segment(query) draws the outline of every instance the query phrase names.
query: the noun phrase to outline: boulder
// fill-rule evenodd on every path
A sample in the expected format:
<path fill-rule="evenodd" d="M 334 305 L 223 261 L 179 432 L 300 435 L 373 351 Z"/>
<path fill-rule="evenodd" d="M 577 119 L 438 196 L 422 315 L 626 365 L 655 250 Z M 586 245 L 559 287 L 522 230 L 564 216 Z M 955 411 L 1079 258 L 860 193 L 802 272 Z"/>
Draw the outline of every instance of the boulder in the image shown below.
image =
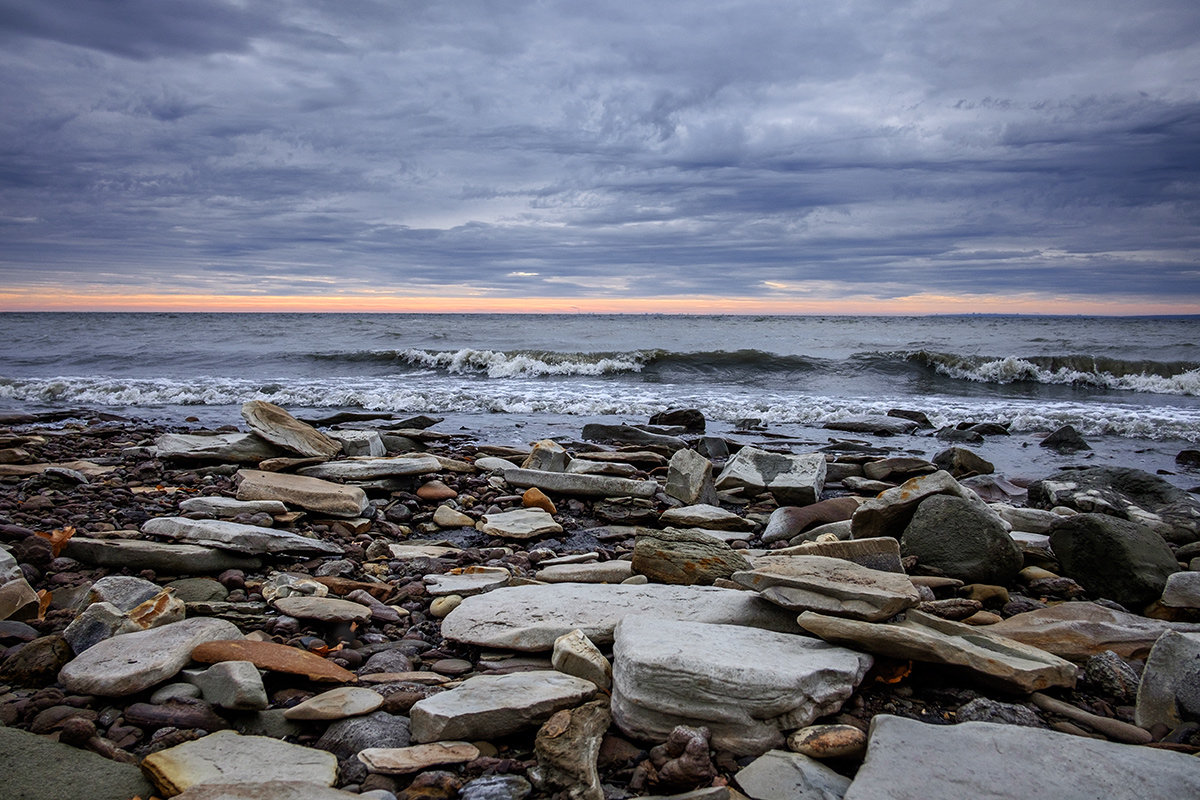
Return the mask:
<path fill-rule="evenodd" d="M 287 555 L 342 554 L 341 546 L 286 531 L 237 523 L 225 520 L 193 519 L 182 517 L 160 517 L 146 521 L 141 528 L 143 533 L 192 544 L 214 547 L 252 555 Z"/>
<path fill-rule="evenodd" d="M 873 662 L 869 656 L 806 637 L 727 625 L 674 621 L 640 615 L 626 616 L 615 630 L 612 708 L 614 721 L 623 732 L 636 739 L 658 742 L 667 738 L 676 726 L 702 724 L 711 731 L 713 747 L 740 755 L 757 755 L 784 744 L 784 732 L 806 725 L 814 719 L 837 710 L 852 693 Z"/>
<path fill-rule="evenodd" d="M 948 495 L 961 498 L 974 504 L 984 514 L 1000 519 L 975 493 L 961 485 L 946 471 L 940 470 L 934 473 L 913 478 L 897 487 L 888 490 L 862 504 L 854 513 L 852 519 L 852 536 L 856 539 L 889 536 L 899 539 L 921 503 L 928 498 L 937 495 Z"/>
<path fill-rule="evenodd" d="M 202 434 L 186 434 L 166 433 L 159 436 L 155 441 L 157 456 L 165 460 L 171 460 L 253 464 L 282 455 L 282 451 L 274 445 L 253 433 Z"/>
<path fill-rule="evenodd" d="M 1061 453 L 1067 453 L 1092 449 L 1081 434 L 1072 425 L 1064 425 L 1047 436 L 1038 444 L 1042 447 L 1052 449 Z"/>
<path fill-rule="evenodd" d="M 371 457 L 351 458 L 305 467 L 299 470 L 300 475 L 323 480 L 346 481 L 368 481 L 386 478 L 410 477 L 438 472 L 441 468 L 441 464 L 434 456 L 423 455 L 406 455 L 378 458 Z"/>
<path fill-rule="evenodd" d="M 948 472 L 957 479 L 993 473 L 995 468 L 993 464 L 969 449 L 957 446 L 952 446 L 941 451 L 934 456 L 933 462 L 937 469 L 944 470 Z"/>
<path fill-rule="evenodd" d="M 276 781 L 303 782 L 325 787 L 331 787 L 337 780 L 337 759 L 331 753 L 262 736 L 244 736 L 232 731 L 220 731 L 204 737 L 152 753 L 141 762 L 142 770 L 165 796 L 176 795 L 194 786 L 213 783 L 261 784 Z"/>
<path fill-rule="evenodd" d="M 736 572 L 730 577 L 734 582 L 759 591 L 764 598 L 791 611 L 814 611 L 868 621 L 882 621 L 921 602 L 921 595 L 906 575 L 865 568 L 849 561 L 821 556 L 788 555 L 755 558 L 753 570 Z"/>
<path fill-rule="evenodd" d="M 674 453 L 669 463 L 665 493 L 688 505 L 699 504 L 714 505 L 718 502 L 713 481 L 712 462 L 692 449 L 681 449 Z"/>
<path fill-rule="evenodd" d="M 1021 549 L 1008 534 L 1003 523 L 994 511 L 978 502 L 973 503 L 956 496 L 934 495 L 922 501 L 900 538 L 902 556 L 915 556 L 920 567 L 932 567 L 945 575 L 970 583 L 1007 584 L 1024 565 Z"/>
<path fill-rule="evenodd" d="M 240 470 L 237 477 L 238 481 L 237 500 L 278 500 L 314 512 L 344 517 L 358 517 L 365 511 L 369 501 L 361 488 L 333 483 L 313 477 L 267 472 L 259 470 Z"/>
<path fill-rule="evenodd" d="M 823 454 L 788 455 L 772 453 L 750 446 L 745 446 L 729 460 L 715 482 L 716 489 L 723 492 L 741 488 L 745 496 L 752 497 L 768 490 L 780 504 L 803 505 L 814 503 L 819 499 L 824 486 L 826 471 L 826 462 Z"/>
<path fill-rule="evenodd" d="M 1182 633 L 1167 631 L 1154 645 L 1146 662 L 1138 689 L 1135 711 L 1135 723 L 1145 729 L 1161 723 L 1171 730 L 1186 722 L 1200 722 L 1200 633 Z"/>
<path fill-rule="evenodd" d="M 833 617 L 812 612 L 803 612 L 797 620 L 803 628 L 830 642 L 894 658 L 962 667 L 984 681 L 1022 692 L 1030 692 L 1053 686 L 1074 687 L 1076 672 L 1074 664 L 1038 649 L 991 633 L 995 626 L 986 631 L 976 627 L 946 620 L 910 609 L 903 620 L 882 624 L 877 624 Z"/>
<path fill-rule="evenodd" d="M 1062 574 L 1073 579 L 1093 596 L 1109 599 L 1130 608 L 1140 609 L 1161 597 L 1169 576 L 1180 569 L 1171 550 L 1161 537 L 1143 525 L 1103 514 L 1084 513 L 1064 518 L 1055 525 L 1050 535 L 1051 546 L 1062 568 Z"/>
<path fill-rule="evenodd" d="M 1064 470 L 1029 486 L 1029 505 L 1045 509 L 1064 506 L 1086 513 L 1101 513 L 1149 526 L 1168 541 L 1179 544 L 1200 540 L 1200 499 L 1156 476 L 1137 469 L 1110 467 L 1091 467 Z"/>
<path fill-rule="evenodd" d="M 311 426 L 296 419 L 281 407 L 264 401 L 252 400 L 243 404 L 241 414 L 251 429 L 263 439 L 290 453 L 305 457 L 315 457 L 332 458 L 341 452 L 341 443 L 321 433 Z"/>
<path fill-rule="evenodd" d="M 598 645 L 611 643 L 616 622 L 630 613 L 656 616 L 660 618 L 722 623 L 789 632 L 799 632 L 794 615 L 760 598 L 756 593 L 712 587 L 667 585 L 581 584 L 564 583 L 507 587 L 466 599 L 442 621 L 442 635 L 448 639 L 483 647 L 535 651 L 551 651 L 556 638 L 577 628 Z"/>
<path fill-rule="evenodd" d="M 319 749 L 331 752 L 341 760 L 352 758 L 365 748 L 406 748 L 410 742 L 410 732 L 409 719 L 383 711 L 376 711 L 365 715 L 338 720 L 329 725 L 314 746 Z"/>
<path fill-rule="evenodd" d="M 1200 773 L 1194 756 L 1014 725 L 979 722 L 944 725 L 929 724 L 890 715 L 876 715 L 871 722 L 867 757 L 845 795 L 845 800 L 959 800 L 969 798 L 1050 797 L 1071 800 L 1090 798 L 1181 798 L 1200 795 Z"/>
<path fill-rule="evenodd" d="M 1172 608 L 1195 609 L 1200 609 L 1200 572 L 1194 571 L 1180 571 L 1169 576 L 1161 598 L 1162 605 Z"/>
<path fill-rule="evenodd" d="M 701 531 L 668 528 L 664 530 L 641 529 L 635 541 L 632 564 L 633 571 L 659 583 L 683 585 L 710 585 L 718 579 L 727 578 L 736 571 L 750 569 L 750 562 L 726 543 Z"/>
<path fill-rule="evenodd" d="M 536 670 L 502 675 L 480 675 L 470 678 L 455 688 L 422 699 L 412 706 L 410 717 L 413 740 L 424 743 L 448 739 L 493 739 L 509 735 L 531 726 L 541 724 L 557 711 L 576 706 L 594 696 L 598 688 L 591 682 L 555 671 Z"/>
<path fill-rule="evenodd" d="M 680 426 L 690 433 L 703 433 L 706 428 L 706 421 L 702 412 L 693 408 L 686 409 L 672 409 L 652 415 L 649 420 L 650 425 L 669 426 Z"/>
<path fill-rule="evenodd" d="M 535 470 L 518 469 L 505 471 L 503 475 L 506 482 L 512 486 L 522 488 L 536 487 L 544 491 L 570 496 L 611 498 L 616 497 L 653 497 L 660 488 L 656 481 L 644 481 L 601 475 L 550 472 Z"/>
<path fill-rule="evenodd" d="M 775 509 L 771 514 L 761 538 L 764 544 L 793 539 L 809 529 L 829 523 L 850 520 L 854 513 L 863 501 L 856 497 L 837 497 L 804 506 L 782 506 Z"/>

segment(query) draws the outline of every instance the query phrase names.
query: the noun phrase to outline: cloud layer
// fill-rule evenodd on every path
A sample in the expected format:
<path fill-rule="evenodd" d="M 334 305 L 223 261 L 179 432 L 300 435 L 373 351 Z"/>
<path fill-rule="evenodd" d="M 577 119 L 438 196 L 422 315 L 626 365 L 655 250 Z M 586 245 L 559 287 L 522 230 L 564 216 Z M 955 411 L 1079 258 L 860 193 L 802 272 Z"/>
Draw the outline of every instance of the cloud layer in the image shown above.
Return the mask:
<path fill-rule="evenodd" d="M 0 0 L 0 287 L 21 295 L 68 293 L 516 298 L 735 297 L 793 301 L 930 296 L 1015 297 L 1200 305 L 1200 6 L 1192 0 L 953 3 L 946 0 L 813 0 L 809 2 L 380 2 L 190 0 L 183 4 L 141 0 Z"/>

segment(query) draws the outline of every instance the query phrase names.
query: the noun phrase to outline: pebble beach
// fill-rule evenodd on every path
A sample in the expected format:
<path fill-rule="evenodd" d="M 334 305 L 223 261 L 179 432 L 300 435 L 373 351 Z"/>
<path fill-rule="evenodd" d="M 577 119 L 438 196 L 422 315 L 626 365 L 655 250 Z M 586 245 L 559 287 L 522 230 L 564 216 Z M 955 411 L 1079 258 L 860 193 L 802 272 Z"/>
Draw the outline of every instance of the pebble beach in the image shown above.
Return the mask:
<path fill-rule="evenodd" d="M 586 424 L 574 435 L 497 446 L 435 417 L 356 412 L 304 421 L 270 402 L 250 401 L 237 426 L 150 423 L 99 412 L 5 415 L 0 477 L 0 726 L 7 798 L 352 798 L 833 798 L 1087 796 L 1188 796 L 1200 790 L 1200 501 L 1184 488 L 1198 454 L 1181 449 L 1172 482 L 1142 470 L 1089 462 L 1090 444 L 1071 428 L 1028 443 L 1062 461 L 1036 480 L 1001 473 L 987 460 L 988 442 L 1010 435 L 992 422 L 935 430 L 916 408 L 829 429 L 827 444 L 797 443 L 761 424 L 728 436 L 710 433 L 701 412 L 680 408 L 627 424 Z M 891 443 L 900 432 L 928 443 L 925 457 Z"/>

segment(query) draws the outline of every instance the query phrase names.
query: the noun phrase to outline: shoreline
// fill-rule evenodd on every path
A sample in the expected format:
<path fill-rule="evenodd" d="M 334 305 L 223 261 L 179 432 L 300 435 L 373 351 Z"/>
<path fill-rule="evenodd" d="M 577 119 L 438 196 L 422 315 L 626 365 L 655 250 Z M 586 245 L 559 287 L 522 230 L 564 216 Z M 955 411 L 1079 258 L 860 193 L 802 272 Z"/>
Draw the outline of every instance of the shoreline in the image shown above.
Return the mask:
<path fill-rule="evenodd" d="M 550 661 L 546 650 L 521 646 L 514 650 L 482 638 L 491 621 L 511 612 L 480 610 L 487 602 L 546 591 L 574 591 L 581 607 L 618 584 L 665 599 L 669 593 L 705 589 L 715 598 L 746 598 L 754 593 L 731 579 L 732 569 L 695 587 L 675 583 L 647 562 L 644 551 L 652 541 L 660 560 L 697 558 L 691 548 L 699 546 L 703 563 L 754 564 L 764 557 L 782 558 L 809 538 L 812 523 L 851 524 L 849 505 L 880 502 L 887 489 L 909 479 L 925 483 L 945 474 L 928 461 L 945 449 L 959 446 L 995 463 L 995 478 L 1006 477 L 1012 481 L 969 477 L 970 468 L 938 492 L 964 492 L 957 486 L 971 486 L 987 500 L 1024 510 L 1025 496 L 1003 494 L 1032 486 L 1072 463 L 1084 466 L 1139 466 L 1121 460 L 1128 454 L 1102 437 L 1092 441 L 1092 457 L 1052 453 L 1030 436 L 987 435 L 981 444 L 938 440 L 930 434 L 878 436 L 867 433 L 768 425 L 765 430 L 734 431 L 727 425 L 709 423 L 704 433 L 668 421 L 648 430 L 629 427 L 647 421 L 615 418 L 563 418 L 451 415 L 440 421 L 398 416 L 390 420 L 358 420 L 339 433 L 343 448 L 355 452 L 369 439 L 386 443 L 389 469 L 412 466 L 405 474 L 380 473 L 384 477 L 326 478 L 350 494 L 361 493 L 361 505 L 351 514 L 302 506 L 293 494 L 284 508 L 240 506 L 233 498 L 247 497 L 248 471 L 262 466 L 283 471 L 252 473 L 286 477 L 295 467 L 312 470 L 318 461 L 331 477 L 337 465 L 355 465 L 341 454 L 294 463 L 298 452 L 255 455 L 165 458 L 165 432 L 201 432 L 205 422 L 168 424 L 100 419 L 2 426 L 7 447 L 25 452 L 27 465 L 64 464 L 22 475 L 20 464 L 0 466 L 0 543 L 17 568 L 9 584 L 22 580 L 46 605 L 39 610 L 36 596 L 0 625 L 0 730 L 26 731 L 46 742 L 70 742 L 75 747 L 55 751 L 55 759 L 74 759 L 73 752 L 101 755 L 114 765 L 140 764 L 155 780 L 167 780 L 146 762 L 153 754 L 208 739 L 223 730 L 271 738 L 313 751 L 336 754 L 336 769 L 321 773 L 347 794 L 375 792 L 373 798 L 414 797 L 420 785 L 443 792 L 424 796 L 451 797 L 460 789 L 501 782 L 517 793 L 502 796 L 550 797 L 567 779 L 607 786 L 611 797 L 677 794 L 706 786 L 718 794 L 728 786 L 748 786 L 748 769 L 760 754 L 743 733 L 730 733 L 732 722 L 712 723 L 708 733 L 686 732 L 675 756 L 666 733 L 636 734 L 654 726 L 633 706 L 620 676 L 646 669 L 639 681 L 654 686 L 657 673 L 630 651 L 636 633 L 633 624 L 616 634 L 617 648 L 596 632 L 596 649 L 579 644 L 577 656 L 597 670 L 601 661 L 616 673 L 611 713 L 594 687 L 570 701 L 559 701 L 561 725 L 585 727 L 584 716 L 594 720 L 575 750 L 593 753 L 591 763 L 563 763 L 546 742 L 545 716 L 510 730 L 493 719 L 493 728 L 446 728 L 447 733 L 433 732 L 424 709 L 445 700 L 472 680 L 510 676 L 515 683 L 532 668 L 577 676 L 589 668 Z M 1043 684 L 1031 695 L 1029 683 L 998 689 L 974 671 L 978 664 L 936 664 L 875 653 L 870 668 L 838 690 L 840 700 L 801 724 L 779 723 L 783 734 L 809 730 L 813 723 L 837 725 L 842 736 L 875 737 L 873 719 L 898 716 L 951 728 L 969 718 L 996 725 L 1006 712 L 991 706 L 1023 708 L 1028 723 L 1067 738 L 1061 746 L 1069 749 L 1081 730 L 1132 746 L 1140 759 L 1156 757 L 1173 747 L 1187 753 L 1200 752 L 1200 739 L 1191 732 L 1137 724 L 1134 696 L 1125 688 L 1088 677 L 1076 684 L 1076 667 L 1061 672 L 1070 682 Z M 315 682 L 313 665 L 294 669 L 275 662 L 257 664 L 262 697 L 242 709 L 200 678 L 180 680 L 182 666 L 196 673 L 216 669 L 188 658 L 190 643 L 174 673 L 159 679 L 122 674 L 114 687 L 104 675 L 82 678 L 91 648 L 117 647 L 174 625 L 219 624 L 236 627 L 236 635 L 282 647 L 348 672 L 332 685 Z M 921 608 L 941 618 L 963 620 L 978 614 L 974 632 L 1050 607 L 1109 608 L 1089 601 L 1106 599 L 1066 577 L 1044 544 L 1045 534 L 1031 531 L 1022 540 L 1023 567 L 1059 568 L 1048 584 L 1007 572 L 998 587 L 961 592 L 984 584 L 951 579 L 923 567 L 919 559 L 905 565 L 912 587 L 921 587 Z M 813 496 L 801 503 L 792 489 L 732 489 L 718 480 L 719 495 L 704 494 L 716 509 L 703 517 L 670 517 L 703 505 L 696 498 L 681 500 L 678 485 L 671 489 L 673 455 L 682 452 L 713 466 L 708 478 L 724 473 L 739 449 L 791 455 L 808 463 L 833 441 L 842 443 L 820 459 L 822 476 Z M 369 718 L 378 723 L 371 746 L 404 748 L 451 738 L 474 742 L 458 766 L 435 761 L 403 773 L 370 764 L 329 731 L 368 725 Z M 193 559 L 212 558 L 212 566 L 191 568 L 181 561 L 107 562 L 98 554 L 124 543 L 144 542 L 161 559 L 188 538 L 165 523 L 172 518 L 182 530 L 195 523 L 208 532 L 197 535 Z M 682 623 L 681 631 L 716 630 L 739 647 L 756 648 L 766 633 L 743 634 L 759 623 L 736 622 L 737 628 L 705 622 Z M 860 749 L 853 755 L 812 759 L 834 775 L 868 784 Z M 124 575 L 125 584 L 150 593 L 152 609 L 120 606 L 131 599 L 95 590 L 96 582 Z M 1171 622 L 1142 617 L 1143 607 L 1126 609 L 1156 625 L 1200 631 L 1200 610 L 1179 609 Z M 308 717 L 290 711 L 332 686 L 343 685 L 348 693 L 324 700 L 324 716 Z M 608 481 L 600 494 L 548 488 L 539 497 L 523 486 L 530 471 L 534 485 L 558 486 L 564 479 L 588 487 L 601 477 Z M 798 525 L 795 518 L 775 514 L 781 507 L 796 508 L 798 516 L 837 506 L 781 537 L 779 525 Z M 1147 670 L 1147 653 L 1137 649 L 1121 657 L 1135 679 Z M 319 443 L 325 435 L 305 425 L 284 420 L 288 435 Z M 1029 527 L 1046 524 L 1049 512 L 1004 512 Z M 798 630 L 771 634 L 773 642 L 820 641 Z M 532 533 L 505 515 L 532 517 L 548 527 Z M 1173 456 L 1165 446 L 1155 453 L 1136 452 L 1142 463 L 1156 463 Z M 181 502 L 205 498 L 232 498 L 224 505 L 180 507 Z M 1199 548 L 1185 541 L 1171 542 L 1171 551 L 1186 554 Z M 1194 486 L 1196 473 L 1178 468 L 1174 477 Z M 770 746 L 792 752 L 808 752 L 779 738 Z M 613 583 L 592 583 L 600 573 L 627 576 Z M 452 618 L 457 638 L 443 638 L 442 624 Z M 1160 742 L 1166 738 L 1171 747 L 1136 747 L 1128 742 Z M 369 694 L 374 710 L 364 713 L 354 705 Z M 507 689 L 504 704 L 533 688 Z M 102 597 L 117 609 L 106 617 L 98 608 Z M 212 538 L 218 529 L 235 538 L 218 545 Z M 239 759 L 226 752 L 230 774 L 237 774 Z M 484 460 L 509 458 L 516 471 Z M 206 523 L 223 519 L 231 528 L 205 528 Z M 557 571 L 575 576 L 564 582 L 550 581 Z M 5 765 L 24 775 L 37 766 Z M 580 461 L 579 473 L 563 472 L 571 461 Z M 482 613 L 477 623 L 464 626 L 463 617 Z M 607 712 L 617 716 L 617 722 L 595 723 Z M 205 434 L 233 433 L 212 424 Z M 670 625 L 649 636 L 651 640 L 668 635 Z M 591 427 L 588 441 L 583 427 L 620 424 L 624 428 Z M 334 598 L 354 608 L 334 611 Z M 253 544 L 262 536 L 277 536 L 267 545 Z M 1066 716 L 1053 699 L 1074 708 Z M 256 765 L 265 774 L 275 774 L 269 765 Z M 78 648 L 85 627 L 88 647 Z M 680 528 L 707 532 L 670 534 Z M 129 623 L 133 608 L 138 608 L 137 623 Z M 349 738 L 362 744 L 365 731 Z M 734 697 L 746 688 L 728 687 Z M 522 712 L 507 708 L 504 714 L 520 716 Z M 693 717 L 692 729 L 707 718 Z M 235 427 L 245 434 L 250 428 L 244 423 Z M 569 604 L 554 613 L 573 612 Z M 452 721 L 462 712 L 446 711 Z M 303 597 L 309 604 L 286 602 Z M 543 441 L 558 438 L 562 446 Z M 338 432 L 318 425 L 325 434 Z M 688 658 L 704 659 L 690 650 Z M 852 478 L 862 479 L 856 491 Z"/>

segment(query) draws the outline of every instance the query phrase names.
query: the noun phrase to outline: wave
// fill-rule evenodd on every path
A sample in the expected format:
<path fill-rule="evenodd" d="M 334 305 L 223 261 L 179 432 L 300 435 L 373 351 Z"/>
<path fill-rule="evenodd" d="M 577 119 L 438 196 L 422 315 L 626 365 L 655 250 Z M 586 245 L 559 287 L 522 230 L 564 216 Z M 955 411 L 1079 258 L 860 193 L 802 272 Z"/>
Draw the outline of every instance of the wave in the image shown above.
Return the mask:
<path fill-rule="evenodd" d="M 697 407 L 709 420 L 730 422 L 751 416 L 775 424 L 817 425 L 851 416 L 884 414 L 893 407 L 920 408 L 937 427 L 981 420 L 1009 422 L 1013 431 L 1042 431 L 1070 423 L 1086 435 L 1200 441 L 1200 408 L 1171 406 L 1151 406 L 1113 402 L 1073 402 L 993 398 L 885 396 L 849 397 L 765 390 L 758 386 L 728 387 L 716 392 L 697 386 L 604 382 L 593 380 L 544 384 L 525 381 L 451 381 L 436 377 L 258 381 L 210 377 L 183 380 L 66 377 L 48 378 L 0 378 L 0 399 L 27 406 L 103 408 L 143 416 L 157 409 L 169 421 L 172 408 L 206 406 L 235 409 L 249 399 L 265 400 L 290 408 L 355 409 L 401 413 L 557 415 L 591 417 L 611 415 L 645 418 L 668 407 Z"/>
<path fill-rule="evenodd" d="M 940 375 L 954 379 L 996 384 L 1008 384 L 1024 382 L 1053 385 L 1065 385 L 1156 394 L 1200 396 L 1200 365 L 1188 362 L 1162 362 L 1147 360 L 1126 360 L 1075 354 L 1019 357 L 1015 356 L 999 357 L 973 356 L 919 350 L 893 354 L 912 364 L 931 369 Z"/>

